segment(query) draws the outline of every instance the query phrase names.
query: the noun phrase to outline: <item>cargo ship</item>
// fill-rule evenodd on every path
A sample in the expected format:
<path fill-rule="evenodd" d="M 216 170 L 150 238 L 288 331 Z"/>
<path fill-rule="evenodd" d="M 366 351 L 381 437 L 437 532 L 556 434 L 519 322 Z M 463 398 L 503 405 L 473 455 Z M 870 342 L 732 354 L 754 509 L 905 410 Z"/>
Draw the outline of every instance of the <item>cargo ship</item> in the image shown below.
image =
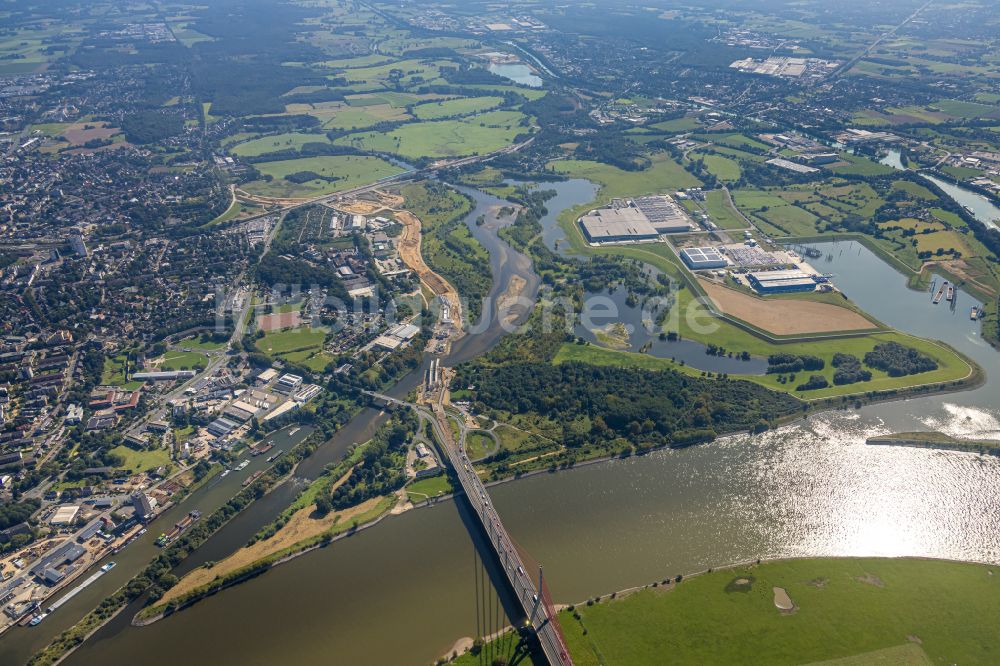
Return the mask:
<path fill-rule="evenodd" d="M 933 297 L 933 304 L 938 304 L 942 299 L 946 290 L 950 286 L 948 281 L 944 281 Z"/>
<path fill-rule="evenodd" d="M 251 452 L 253 456 L 257 456 L 266 453 L 272 449 L 274 445 L 272 442 L 268 442 L 267 444 L 261 447 L 255 448 Z"/>
<path fill-rule="evenodd" d="M 276 460 L 283 452 L 283 450 L 280 449 L 276 452 L 271 456 L 266 459 L 266 463 L 270 463 Z"/>
<path fill-rule="evenodd" d="M 262 471 L 258 470 L 246 479 L 243 483 L 243 487 L 247 487 L 259 478 L 263 473 Z"/>
<path fill-rule="evenodd" d="M 156 544 L 161 547 L 165 546 L 176 539 L 195 522 L 200 518 L 201 514 L 199 510 L 192 510 L 182 520 L 178 521 L 170 532 L 163 534 L 157 539 Z"/>
<path fill-rule="evenodd" d="M 116 562 L 109 561 L 77 587 L 47 608 L 46 612 L 35 618 L 40 622 L 48 615 L 52 613 L 90 585 L 97 581 L 98 579 L 116 566 Z M 32 620 L 31 625 L 34 626 L 38 624 Z"/>

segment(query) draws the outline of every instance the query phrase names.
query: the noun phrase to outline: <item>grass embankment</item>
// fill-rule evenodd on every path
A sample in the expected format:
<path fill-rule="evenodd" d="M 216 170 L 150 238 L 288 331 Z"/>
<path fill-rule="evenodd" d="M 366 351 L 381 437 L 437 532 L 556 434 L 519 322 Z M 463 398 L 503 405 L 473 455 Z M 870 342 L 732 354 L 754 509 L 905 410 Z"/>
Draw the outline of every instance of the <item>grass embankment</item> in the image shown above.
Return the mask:
<path fill-rule="evenodd" d="M 780 352 L 801 355 L 815 355 L 825 360 L 825 369 L 818 371 L 802 371 L 797 374 L 800 381 L 782 384 L 777 374 L 759 375 L 730 374 L 729 379 L 745 379 L 778 391 L 790 393 L 801 399 L 809 401 L 853 395 L 876 394 L 897 395 L 923 386 L 955 387 L 978 381 L 982 371 L 971 361 L 963 357 L 946 345 L 896 332 L 858 337 L 851 337 L 828 341 L 775 345 L 760 341 L 747 349 L 751 354 L 758 355 Z M 870 369 L 873 376 L 870 381 L 838 386 L 832 384 L 835 369 L 831 363 L 835 352 L 851 354 L 861 358 L 878 343 L 894 341 L 916 349 L 932 357 L 939 365 L 934 371 L 901 377 L 892 377 L 879 369 Z M 607 365 L 653 369 L 669 369 L 681 371 L 692 376 L 703 376 L 704 372 L 668 359 L 635 353 L 610 350 L 592 344 L 584 345 L 565 343 L 552 361 L 556 363 L 579 361 L 594 365 Z M 831 385 L 825 389 L 806 391 L 796 391 L 796 386 L 813 374 L 825 376 Z"/>
<path fill-rule="evenodd" d="M 436 497 L 440 497 L 454 493 L 455 489 L 452 485 L 448 476 L 443 473 L 436 476 L 427 477 L 413 482 L 406 486 L 406 491 L 409 501 L 415 503 Z"/>
<path fill-rule="evenodd" d="M 560 618 L 574 662 L 580 666 L 611 664 L 623 666 L 659 663 L 665 654 L 678 664 L 767 664 L 771 666 L 813 664 L 994 664 L 1000 632 L 994 620 L 1000 613 L 1000 577 L 985 565 L 914 559 L 809 559 L 777 561 L 708 573 L 673 583 L 561 612 Z M 785 589 L 796 607 L 791 611 L 780 611 L 774 604 L 774 586 Z"/>

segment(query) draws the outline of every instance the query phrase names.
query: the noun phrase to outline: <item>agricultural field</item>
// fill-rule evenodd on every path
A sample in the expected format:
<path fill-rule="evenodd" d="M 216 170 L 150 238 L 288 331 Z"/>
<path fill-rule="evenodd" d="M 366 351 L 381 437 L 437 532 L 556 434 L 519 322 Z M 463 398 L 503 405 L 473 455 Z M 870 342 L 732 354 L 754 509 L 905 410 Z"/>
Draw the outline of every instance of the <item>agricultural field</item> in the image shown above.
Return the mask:
<path fill-rule="evenodd" d="M 4 32 L 0 39 L 0 77 L 44 71 L 52 61 L 73 51 L 85 36 L 81 25 L 70 21 L 57 24 L 50 21 L 41 21 Z"/>
<path fill-rule="evenodd" d="M 832 166 L 830 170 L 834 173 L 839 174 L 845 174 L 863 176 L 877 176 L 891 174 L 894 170 L 892 167 L 875 162 L 865 157 L 843 153 L 840 156 L 843 161 L 848 162 L 848 165 Z"/>
<path fill-rule="evenodd" d="M 369 93 L 348 95 L 346 99 L 349 106 L 360 107 L 386 105 L 396 108 L 401 108 L 416 104 L 444 99 L 443 95 L 410 93 L 394 91 L 383 91 L 376 93 Z"/>
<path fill-rule="evenodd" d="M 706 169 L 722 181 L 734 182 L 739 180 L 742 172 L 738 162 L 725 156 L 713 154 L 699 154 L 694 155 L 694 158 L 703 161 Z"/>
<path fill-rule="evenodd" d="M 910 106 L 895 108 L 888 108 L 883 111 L 871 110 L 861 111 L 854 120 L 866 126 L 886 126 L 910 124 L 940 125 L 956 121 L 967 120 L 1000 118 L 1000 110 L 991 104 L 951 99 L 944 99 L 925 106 Z"/>
<path fill-rule="evenodd" d="M 418 84 L 444 83 L 440 77 L 440 67 L 446 65 L 455 66 L 448 61 L 439 61 L 411 59 L 345 70 L 341 74 L 347 81 L 347 87 L 357 92 L 364 92 L 386 90 Z"/>
<path fill-rule="evenodd" d="M 892 186 L 894 190 L 904 192 L 911 196 L 916 200 L 921 200 L 932 201 L 936 199 L 932 192 L 925 187 L 911 181 L 905 180 L 893 181 Z"/>
<path fill-rule="evenodd" d="M 457 116 L 465 116 L 476 113 L 480 113 L 497 107 L 503 102 L 503 98 L 498 96 L 485 96 L 483 97 L 459 98 L 434 102 L 427 102 L 412 107 L 412 112 L 417 119 L 424 120 L 432 120 Z"/>
<path fill-rule="evenodd" d="M 317 143 L 328 144 L 329 140 L 324 134 L 314 133 L 286 133 L 277 135 L 265 136 L 234 145 L 230 148 L 230 152 L 241 157 L 257 157 L 265 154 L 291 150 L 299 151 L 306 143 Z"/>
<path fill-rule="evenodd" d="M 633 172 L 598 162 L 586 160 L 562 160 L 549 163 L 555 171 L 571 178 L 582 178 L 601 185 L 596 202 L 578 207 L 579 212 L 604 203 L 615 197 L 671 192 L 686 188 L 700 186 L 701 182 L 685 170 L 666 153 L 659 153 L 652 156 L 652 165 L 645 170 Z M 574 218 L 580 214 L 576 211 Z"/>
<path fill-rule="evenodd" d="M 270 176 L 272 180 L 257 180 L 246 185 L 242 188 L 251 194 L 272 197 L 314 197 L 372 183 L 383 178 L 399 173 L 403 170 L 377 157 L 352 155 L 312 157 L 259 163 L 254 166 L 264 175 Z M 313 173 L 320 177 L 299 183 L 286 179 L 290 174 Z"/>
<path fill-rule="evenodd" d="M 513 143 L 516 136 L 529 133 L 532 129 L 527 117 L 517 111 L 493 111 L 465 119 L 434 121 L 408 124 L 387 133 L 371 133 L 352 134 L 338 139 L 335 143 L 354 147 L 362 150 L 395 154 L 408 159 L 439 158 L 486 154 L 501 149 Z"/>
<path fill-rule="evenodd" d="M 818 186 L 803 186 L 781 189 L 777 188 L 762 190 L 738 190 L 733 192 L 734 201 L 743 213 L 752 219 L 766 232 L 775 236 L 812 236 L 825 231 L 827 223 L 839 224 L 852 214 L 865 218 L 872 216 L 885 201 L 866 183 L 848 183 L 835 180 Z"/>
<path fill-rule="evenodd" d="M 649 125 L 649 129 L 657 130 L 664 133 L 673 134 L 687 132 L 697 129 L 702 125 L 695 117 L 683 117 Z"/>
<path fill-rule="evenodd" d="M 932 664 L 991 664 L 998 631 L 990 620 L 1000 612 L 997 576 L 986 565 L 916 559 L 844 559 L 783 560 L 720 570 L 618 596 L 564 610 L 559 616 L 574 663 L 582 666 L 651 664 L 667 653 L 678 663 L 717 664 L 758 663 L 762 654 L 772 666 L 862 666 L 928 666 Z M 794 606 L 788 611 L 776 608 L 775 588 L 784 590 Z M 672 579 L 681 572 L 666 571 L 665 578 Z"/>

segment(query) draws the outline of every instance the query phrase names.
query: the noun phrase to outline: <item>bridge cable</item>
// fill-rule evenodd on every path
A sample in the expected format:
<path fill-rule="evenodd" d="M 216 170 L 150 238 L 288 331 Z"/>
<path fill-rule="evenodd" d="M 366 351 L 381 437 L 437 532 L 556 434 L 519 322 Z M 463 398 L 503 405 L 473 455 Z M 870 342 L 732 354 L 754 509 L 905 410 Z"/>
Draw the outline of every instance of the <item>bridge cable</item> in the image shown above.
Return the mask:
<path fill-rule="evenodd" d="M 495 589 L 490 578 L 490 586 L 487 590 L 488 593 L 487 602 L 489 617 L 489 630 L 490 632 L 488 636 L 492 636 L 495 625 L 493 597 L 495 596 Z M 492 662 L 493 646 L 491 641 L 487 637 L 487 653 L 486 660 L 487 666 L 491 666 Z"/>
<path fill-rule="evenodd" d="M 481 580 L 481 588 L 480 592 L 482 616 L 482 632 L 479 639 L 483 639 L 487 626 L 487 595 L 486 580 L 487 572 L 485 568 L 485 563 L 480 556 Z M 481 663 L 485 663 L 485 646 L 480 651 L 479 658 Z"/>
<path fill-rule="evenodd" d="M 498 591 L 495 587 L 494 602 L 494 606 L 496 621 L 495 623 L 494 640 L 499 641 L 500 638 L 499 633 L 501 625 L 499 589 Z M 499 642 L 493 646 L 493 651 L 494 657 L 498 656 L 497 649 L 499 646 Z"/>
<path fill-rule="evenodd" d="M 479 597 L 479 589 L 480 585 L 479 580 L 479 573 L 478 552 L 474 543 L 472 544 L 473 556 L 474 590 L 475 606 L 476 635 L 479 636 L 480 626 Z"/>

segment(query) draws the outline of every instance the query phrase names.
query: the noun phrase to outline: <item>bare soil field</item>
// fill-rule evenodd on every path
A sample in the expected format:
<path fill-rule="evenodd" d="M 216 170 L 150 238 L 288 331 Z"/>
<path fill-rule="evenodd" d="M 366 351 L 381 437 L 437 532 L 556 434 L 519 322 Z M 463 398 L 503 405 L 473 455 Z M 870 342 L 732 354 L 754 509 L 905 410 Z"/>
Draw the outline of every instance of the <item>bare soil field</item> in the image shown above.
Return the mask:
<path fill-rule="evenodd" d="M 90 141 L 96 139 L 108 139 L 122 131 L 117 128 L 108 126 L 105 122 L 97 122 L 95 123 L 76 123 L 65 129 L 61 134 L 72 146 L 81 146 Z"/>
<path fill-rule="evenodd" d="M 849 309 L 830 304 L 803 300 L 767 299 L 749 295 L 706 280 L 699 279 L 699 283 L 721 311 L 740 319 L 756 327 L 776 335 L 799 335 L 873 329 L 878 327 L 864 316 Z"/>
<path fill-rule="evenodd" d="M 299 311 L 285 312 L 259 316 L 257 320 L 257 327 L 264 332 L 268 332 L 297 327 L 302 323 Z"/>

